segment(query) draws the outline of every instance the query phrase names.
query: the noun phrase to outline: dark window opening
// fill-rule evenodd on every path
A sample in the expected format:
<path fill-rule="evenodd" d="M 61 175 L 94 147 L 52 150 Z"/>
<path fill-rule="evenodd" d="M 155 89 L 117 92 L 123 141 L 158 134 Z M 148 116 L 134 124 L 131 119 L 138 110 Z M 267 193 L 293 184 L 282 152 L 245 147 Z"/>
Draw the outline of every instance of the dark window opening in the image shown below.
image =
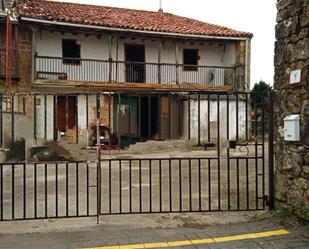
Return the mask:
<path fill-rule="evenodd" d="M 78 40 L 77 40 L 66 39 L 62 40 L 62 47 L 63 63 L 66 64 L 70 64 L 79 65 L 80 63 L 80 44 Z"/>
<path fill-rule="evenodd" d="M 183 52 L 183 58 L 184 70 L 189 71 L 196 71 L 197 69 L 198 62 L 199 58 L 198 53 L 198 49 L 184 49 Z M 191 66 L 186 66 L 186 65 L 190 65 Z"/>
<path fill-rule="evenodd" d="M 126 81 L 128 82 L 141 83 L 145 82 L 146 75 L 145 70 L 145 63 L 144 65 L 145 59 L 145 47 L 144 45 L 134 44 L 125 44 L 125 50 L 126 70 Z"/>

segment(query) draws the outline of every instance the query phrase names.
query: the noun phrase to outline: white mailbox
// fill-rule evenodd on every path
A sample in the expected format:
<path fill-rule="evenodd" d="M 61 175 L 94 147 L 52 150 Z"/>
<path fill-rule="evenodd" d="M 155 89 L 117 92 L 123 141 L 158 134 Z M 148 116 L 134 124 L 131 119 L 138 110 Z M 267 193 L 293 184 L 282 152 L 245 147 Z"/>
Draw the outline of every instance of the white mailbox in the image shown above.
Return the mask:
<path fill-rule="evenodd" d="M 300 139 L 300 116 L 298 115 L 290 115 L 284 118 L 284 140 L 287 141 L 299 141 Z"/>

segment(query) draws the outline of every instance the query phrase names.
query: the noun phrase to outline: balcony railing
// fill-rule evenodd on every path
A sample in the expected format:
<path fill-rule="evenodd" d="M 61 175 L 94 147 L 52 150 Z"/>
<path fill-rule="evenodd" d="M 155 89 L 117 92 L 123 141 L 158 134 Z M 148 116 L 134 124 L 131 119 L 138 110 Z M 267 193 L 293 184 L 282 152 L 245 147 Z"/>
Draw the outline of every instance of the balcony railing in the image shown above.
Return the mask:
<path fill-rule="evenodd" d="M 235 73 L 236 71 L 234 67 L 226 67 L 191 65 L 164 63 L 146 63 L 122 61 L 87 59 L 68 58 L 41 56 L 35 56 L 35 71 L 36 79 L 47 80 L 64 80 L 80 82 L 117 82 L 122 83 L 126 82 L 131 83 L 151 83 L 174 84 L 182 83 L 195 84 L 201 84 L 215 86 L 222 86 L 226 85 L 231 86 L 235 86 L 236 77 Z"/>

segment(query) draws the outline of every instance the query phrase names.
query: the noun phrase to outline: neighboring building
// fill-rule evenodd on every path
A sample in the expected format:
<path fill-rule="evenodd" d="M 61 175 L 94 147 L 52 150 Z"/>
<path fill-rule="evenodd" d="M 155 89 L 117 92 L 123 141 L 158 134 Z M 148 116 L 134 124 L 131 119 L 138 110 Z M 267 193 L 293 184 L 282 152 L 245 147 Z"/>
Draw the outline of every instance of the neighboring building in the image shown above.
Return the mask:
<path fill-rule="evenodd" d="M 17 1 L 16 8 L 11 9 L 18 19 L 12 24 L 11 91 L 37 94 L 35 104 L 30 97 L 15 97 L 17 102 L 14 108 L 19 116 L 13 127 L 8 124 L 4 134 L 3 143 L 10 140 L 5 138 L 5 134 L 12 134 L 12 129 L 16 129 L 14 133 L 18 138 L 20 129 L 29 129 L 28 136 L 38 139 L 57 139 L 59 132 L 65 132 L 67 138 L 87 144 L 89 128 L 99 118 L 101 123 L 111 126 L 123 142 L 128 138 L 135 140 L 178 138 L 184 137 L 187 122 L 183 118 L 188 110 L 188 100 L 174 91 L 212 90 L 217 91 L 248 91 L 250 87 L 250 42 L 253 34 L 231 29 L 167 13 L 68 3 L 39 0 Z M 1 63 L 5 63 L 5 14 L 0 25 L 0 39 Z M 195 114 L 197 106 L 196 96 L 192 94 L 191 112 Z M 207 101 L 202 99 L 202 112 L 206 112 Z M 1 66 L 1 79 L 5 80 L 5 67 Z M 196 138 L 194 122 L 192 126 L 192 137 Z M 173 110 L 170 118 L 167 109 Z M 65 92 L 72 95 L 65 98 Z M 34 115 L 36 121 L 31 123 Z M 4 122 L 10 122 L 8 117 Z M 25 125 L 25 118 L 29 124 Z"/>

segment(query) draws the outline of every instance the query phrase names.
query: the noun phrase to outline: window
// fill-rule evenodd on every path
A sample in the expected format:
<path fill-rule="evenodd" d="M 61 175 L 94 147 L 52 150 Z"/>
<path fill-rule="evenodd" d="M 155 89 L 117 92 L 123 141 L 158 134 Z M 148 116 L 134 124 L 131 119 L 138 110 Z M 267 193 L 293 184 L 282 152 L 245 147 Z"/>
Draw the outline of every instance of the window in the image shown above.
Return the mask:
<path fill-rule="evenodd" d="M 65 39 L 63 40 L 62 41 L 62 47 L 63 63 L 66 64 L 70 64 L 79 65 L 80 63 L 80 41 L 77 40 Z M 71 58 L 69 59 L 64 59 L 66 58 Z M 77 59 L 74 59 L 75 58 Z"/>
<path fill-rule="evenodd" d="M 194 65 L 192 66 L 184 66 L 184 68 L 183 69 L 187 71 L 196 71 L 197 69 L 198 62 L 199 58 L 198 53 L 198 49 L 184 49 L 183 52 L 183 64 L 186 65 Z"/>

